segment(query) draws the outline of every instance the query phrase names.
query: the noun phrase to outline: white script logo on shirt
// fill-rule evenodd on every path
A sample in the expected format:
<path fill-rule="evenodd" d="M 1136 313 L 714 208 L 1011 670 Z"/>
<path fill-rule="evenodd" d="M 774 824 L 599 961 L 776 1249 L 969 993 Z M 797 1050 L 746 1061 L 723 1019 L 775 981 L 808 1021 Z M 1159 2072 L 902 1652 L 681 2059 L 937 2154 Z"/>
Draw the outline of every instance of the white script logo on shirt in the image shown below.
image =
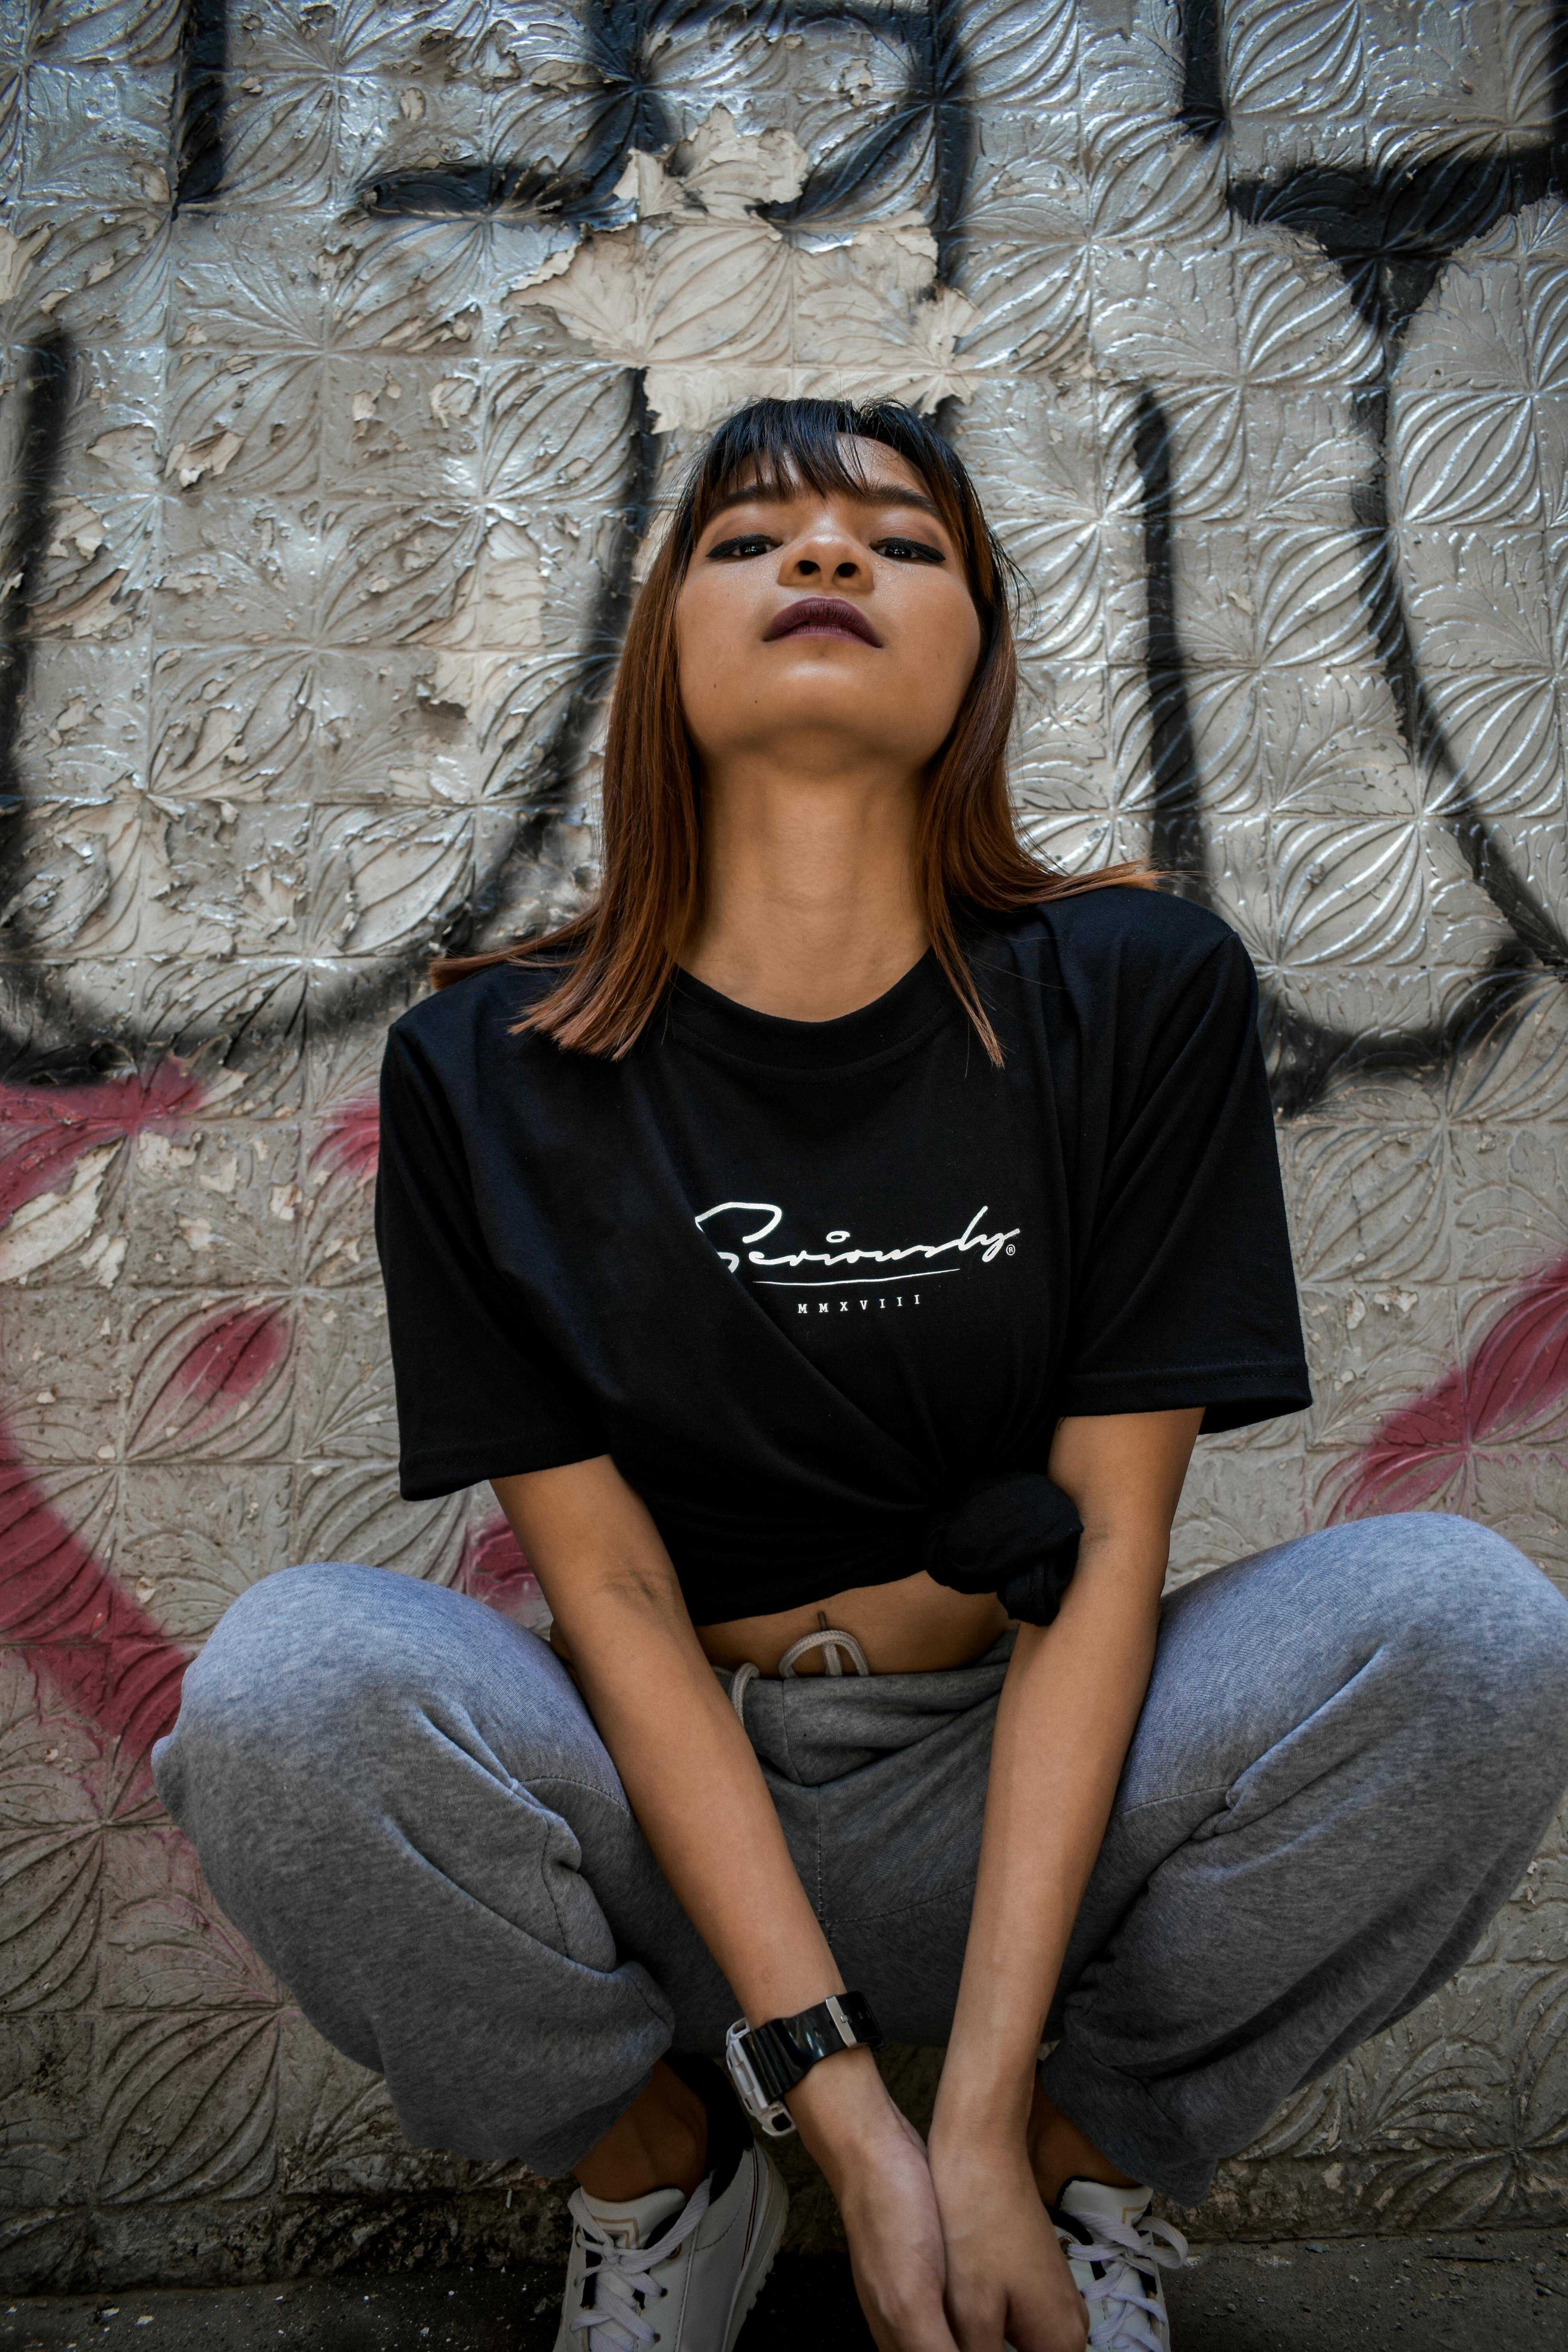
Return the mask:
<path fill-rule="evenodd" d="M 731 1214 L 762 1220 L 735 1237 L 749 1267 L 798 1269 L 808 1266 L 828 1268 L 876 1265 L 919 1267 L 922 1275 L 960 1272 L 960 1264 L 942 1265 L 931 1262 L 951 1256 L 960 1260 L 977 1251 L 982 1264 L 992 1263 L 1005 1249 L 1010 1255 L 1021 1227 L 988 1233 L 978 1229 L 989 1208 L 978 1208 L 962 1234 L 940 1244 L 914 1243 L 885 1249 L 854 1244 L 848 1230 L 836 1229 L 826 1234 L 826 1250 L 799 1249 L 771 1255 L 755 1245 L 774 1235 L 784 1218 L 784 1210 L 775 1204 L 729 1200 L 699 1214 L 694 1221 L 700 1231 L 710 1220 Z M 864 1288 L 874 1283 L 903 1281 L 901 1275 L 801 1277 L 759 1274 L 760 1286 Z M 731 1272 L 740 1273 L 742 1260 L 735 1248 L 726 1249 L 715 1244 L 719 1256 Z"/>

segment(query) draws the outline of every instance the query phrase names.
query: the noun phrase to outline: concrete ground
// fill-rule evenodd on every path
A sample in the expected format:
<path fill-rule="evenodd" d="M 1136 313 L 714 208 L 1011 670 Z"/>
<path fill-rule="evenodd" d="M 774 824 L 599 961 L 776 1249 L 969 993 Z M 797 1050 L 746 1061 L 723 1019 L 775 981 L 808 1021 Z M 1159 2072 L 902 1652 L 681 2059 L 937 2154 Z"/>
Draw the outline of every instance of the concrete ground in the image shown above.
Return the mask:
<path fill-rule="evenodd" d="M 1200 2249 L 1170 2287 L 1176 2352 L 1568 2352 L 1568 2231 Z M 0 2352 L 89 2352 L 89 2347 L 161 2348 L 161 2352 L 552 2352 L 558 2275 L 543 2271 L 469 2271 L 337 2278 L 226 2290 L 127 2290 L 98 2296 L 23 2299 L 0 2306 Z M 781 2257 L 742 2336 L 741 2352 L 870 2352 L 842 2257 Z"/>

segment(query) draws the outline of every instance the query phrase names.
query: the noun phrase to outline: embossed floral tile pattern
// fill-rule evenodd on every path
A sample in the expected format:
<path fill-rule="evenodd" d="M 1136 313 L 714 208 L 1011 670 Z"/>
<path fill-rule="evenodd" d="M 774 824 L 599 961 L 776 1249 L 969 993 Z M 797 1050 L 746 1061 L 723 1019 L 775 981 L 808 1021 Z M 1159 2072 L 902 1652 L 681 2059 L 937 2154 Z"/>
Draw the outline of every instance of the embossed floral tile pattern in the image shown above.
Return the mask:
<path fill-rule="evenodd" d="M 681 465 L 711 419 L 752 392 L 890 389 L 941 415 L 1032 585 L 1016 789 L 1037 840 L 1070 866 L 1149 850 L 1237 926 L 1258 964 L 1318 1402 L 1306 1417 L 1201 1446 L 1175 1541 L 1179 1577 L 1337 1517 L 1398 1508 L 1464 1510 L 1503 1529 L 1567 1584 L 1568 1259 L 1563 673 L 1568 615 L 1568 224 L 1554 176 L 1563 42 L 1547 5 L 1356 0 L 906 0 L 819 10 L 647 0 L 614 15 L 554 0 L 14 0 L 0 16 L 1 750 L 8 803 L 0 961 L 0 2242 L 14 2284 L 232 2274 L 547 2245 L 556 2203 L 523 2173 L 409 2149 L 375 2080 L 327 2051 L 214 1908 L 146 1779 L 185 1661 L 244 1585 L 294 1558 L 347 1555 L 458 1584 L 527 1620 L 539 1595 L 480 1496 L 404 1506 L 370 1215 L 379 1038 L 437 945 L 490 940 L 575 903 L 594 875 L 597 732 L 626 613 Z M 1559 1828 L 1462 1978 L 1297 2101 L 1225 2175 L 1205 2226 L 1274 2231 L 1561 2220 L 1568 2189 L 1568 1857 Z M 798 2242 L 831 2230 L 821 2191 L 804 2189 Z"/>

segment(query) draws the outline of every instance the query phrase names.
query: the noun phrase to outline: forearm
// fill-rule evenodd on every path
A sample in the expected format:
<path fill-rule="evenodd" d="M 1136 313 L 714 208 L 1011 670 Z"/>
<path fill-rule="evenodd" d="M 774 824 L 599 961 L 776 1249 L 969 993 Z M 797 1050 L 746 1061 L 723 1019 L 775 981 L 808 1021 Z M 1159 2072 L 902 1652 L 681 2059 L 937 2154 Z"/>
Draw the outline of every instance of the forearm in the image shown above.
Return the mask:
<path fill-rule="evenodd" d="M 584 1694 L 659 1865 L 753 2022 L 801 2010 L 844 1987 L 825 1937 L 800 1881 L 753 1750 L 690 1626 L 674 1625 L 664 1612 L 631 1602 L 606 1606 L 598 1637 L 574 1651 Z"/>
<path fill-rule="evenodd" d="M 645 1508 L 607 1461 L 495 1482 L 496 1492 L 538 1574 L 585 1701 L 659 1866 L 753 2022 L 809 2006 L 842 1986 L 828 1945 L 802 1886 L 754 1753 L 695 1634 L 663 1546 Z"/>
<path fill-rule="evenodd" d="M 939 2096 L 936 2130 L 968 2139 L 999 2133 L 1022 2135 L 1027 2118 L 1038 2043 L 1079 1906 L 1098 1852 L 1147 1684 L 1154 1651 L 1163 1556 L 1122 1537 L 1085 1538 L 1073 1583 L 1054 1625 L 1021 1628 L 997 1710 L 976 1891 L 958 2001 Z"/>
<path fill-rule="evenodd" d="M 754 1752 L 695 1635 L 670 1564 L 647 1510 L 606 1459 L 494 1481 L 496 1494 L 538 1574 L 582 1691 L 656 1859 L 753 2024 L 804 2010 L 846 1986 L 796 1871 Z M 852 2050 L 816 2066 L 788 2100 L 794 2117 L 837 2193 L 899 2122 L 869 2053 Z"/>
<path fill-rule="evenodd" d="M 1075 1500 L 1084 1525 L 1077 1570 L 1054 1623 L 1020 1629 L 997 1711 L 975 1898 L 956 2010 L 933 2126 L 950 2144 L 975 2146 L 1006 2133 L 1020 2146 L 1032 2096 L 1036 2054 L 1075 1918 L 1099 1850 L 1152 1667 L 1171 1528 L 1201 1414 L 1186 1407 L 1151 1413 L 1067 1418 L 1058 1425 L 1049 1473 Z"/>
<path fill-rule="evenodd" d="M 594 1646 L 595 1664 L 584 1677 L 584 1693 L 641 1824 L 668 1880 L 754 2024 L 814 2006 L 846 1984 L 803 1887 L 751 1745 L 692 1633 L 628 1612 L 619 1629 L 636 1640 Z M 879 2146 L 891 2121 L 889 2101 L 869 2053 L 841 2053 L 811 2071 L 787 2099 L 793 2116 L 837 2197 L 860 2154 Z M 659 1708 L 647 1706 L 650 1678 L 661 1685 Z"/>

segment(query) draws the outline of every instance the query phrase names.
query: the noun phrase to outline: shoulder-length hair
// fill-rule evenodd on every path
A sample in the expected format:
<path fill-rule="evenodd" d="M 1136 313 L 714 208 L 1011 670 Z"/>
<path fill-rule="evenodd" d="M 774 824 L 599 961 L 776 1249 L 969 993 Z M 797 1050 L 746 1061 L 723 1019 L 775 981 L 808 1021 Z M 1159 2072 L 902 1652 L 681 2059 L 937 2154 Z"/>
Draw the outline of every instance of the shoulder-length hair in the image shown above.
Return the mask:
<path fill-rule="evenodd" d="M 898 402 L 767 398 L 748 404 L 719 427 L 695 462 L 630 618 L 611 702 L 603 768 L 601 883 L 584 911 L 542 936 L 485 954 L 440 958 L 429 967 L 437 989 L 496 962 L 542 958 L 561 975 L 518 1024 L 574 1051 L 616 1059 L 629 1052 L 666 993 L 700 905 L 702 841 L 700 766 L 681 710 L 675 612 L 694 551 L 721 496 L 745 482 L 776 492 L 803 483 L 820 494 L 854 493 L 865 486 L 864 442 L 895 450 L 920 476 L 957 545 L 981 627 L 982 651 L 948 737 L 931 764 L 917 831 L 917 884 L 931 948 L 994 1064 L 1003 1057 L 961 943 L 963 919 L 1017 912 L 1055 898 L 1115 884 L 1152 885 L 1152 871 L 1137 861 L 1069 877 L 1019 839 L 1007 785 L 1005 756 L 1018 686 L 1014 623 L 1021 578 L 987 522 L 968 470 L 933 425 Z"/>

